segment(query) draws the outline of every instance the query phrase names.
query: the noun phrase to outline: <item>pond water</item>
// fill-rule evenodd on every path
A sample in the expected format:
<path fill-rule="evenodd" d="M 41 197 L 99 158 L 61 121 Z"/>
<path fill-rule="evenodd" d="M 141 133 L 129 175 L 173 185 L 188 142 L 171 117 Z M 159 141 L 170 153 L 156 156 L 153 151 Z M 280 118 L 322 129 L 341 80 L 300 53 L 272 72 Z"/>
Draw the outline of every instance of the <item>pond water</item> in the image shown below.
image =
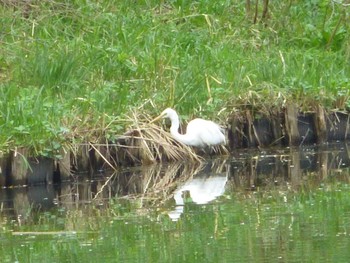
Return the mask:
<path fill-rule="evenodd" d="M 203 164 L 191 164 L 181 163 L 145 166 L 125 169 L 113 174 L 74 175 L 74 181 L 57 185 L 44 185 L 0 190 L 0 216 L 1 262 L 348 262 L 350 257 L 350 147 L 345 144 L 331 146 L 273 149 L 260 151 L 254 150 L 238 151 L 227 157 L 206 160 Z"/>

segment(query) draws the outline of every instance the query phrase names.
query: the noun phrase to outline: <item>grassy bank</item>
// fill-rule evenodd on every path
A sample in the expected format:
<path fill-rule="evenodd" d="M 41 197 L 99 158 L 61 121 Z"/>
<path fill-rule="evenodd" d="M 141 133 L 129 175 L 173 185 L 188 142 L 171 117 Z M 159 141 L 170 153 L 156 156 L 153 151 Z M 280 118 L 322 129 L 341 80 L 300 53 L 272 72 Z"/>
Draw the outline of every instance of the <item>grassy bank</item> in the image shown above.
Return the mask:
<path fill-rule="evenodd" d="M 319 103 L 329 109 L 345 109 L 350 107 L 349 97 L 350 75 L 349 7 L 332 1 L 278 1 L 269 4 L 268 15 L 262 20 L 262 6 L 259 6 L 257 20 L 254 24 L 254 3 L 248 13 L 244 1 L 135 1 L 131 5 L 130 1 L 31 1 L 26 4 L 19 1 L 4 1 L 0 6 L 0 98 L 0 150 L 5 151 L 21 146 L 30 147 L 35 154 L 46 155 L 59 155 L 59 149 L 68 147 L 72 142 L 95 141 L 103 137 L 112 139 L 125 131 L 136 120 L 128 117 L 134 112 L 155 115 L 168 106 L 175 107 L 186 119 L 196 115 L 223 121 L 230 112 L 244 105 L 261 106 L 282 106 L 287 101 L 293 101 L 306 111 Z"/>

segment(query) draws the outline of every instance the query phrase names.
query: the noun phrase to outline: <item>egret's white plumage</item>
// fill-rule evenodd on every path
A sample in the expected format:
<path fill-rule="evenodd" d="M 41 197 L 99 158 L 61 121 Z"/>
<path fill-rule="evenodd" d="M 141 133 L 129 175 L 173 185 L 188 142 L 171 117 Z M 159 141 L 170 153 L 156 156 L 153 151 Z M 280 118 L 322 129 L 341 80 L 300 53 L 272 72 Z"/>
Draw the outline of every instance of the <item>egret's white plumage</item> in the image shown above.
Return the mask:
<path fill-rule="evenodd" d="M 206 120 L 197 118 L 189 122 L 186 130 L 186 134 L 181 134 L 178 132 L 180 124 L 178 115 L 175 110 L 168 108 L 162 112 L 160 116 L 153 120 L 152 122 L 161 118 L 169 118 L 171 122 L 170 132 L 174 139 L 184 144 L 201 148 L 204 148 L 222 144 L 225 144 L 225 136 L 221 127 L 217 124 L 211 121 Z"/>
<path fill-rule="evenodd" d="M 177 188 L 174 193 L 174 197 L 176 205 L 175 210 L 168 213 L 170 217 L 173 221 L 177 221 L 180 217 L 184 210 L 185 201 L 184 200 L 184 193 L 188 191 L 192 201 L 196 204 L 206 204 L 214 200 L 224 194 L 227 181 L 227 176 L 220 174 L 219 174 L 208 177 L 200 178 L 202 177 L 193 178 Z"/>

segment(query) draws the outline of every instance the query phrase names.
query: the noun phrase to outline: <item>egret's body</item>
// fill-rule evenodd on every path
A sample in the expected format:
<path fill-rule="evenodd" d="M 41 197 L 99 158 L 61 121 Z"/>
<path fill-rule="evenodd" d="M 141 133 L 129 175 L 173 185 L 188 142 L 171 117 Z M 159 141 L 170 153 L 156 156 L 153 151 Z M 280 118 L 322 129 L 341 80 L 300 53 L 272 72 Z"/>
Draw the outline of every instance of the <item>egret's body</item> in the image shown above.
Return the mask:
<path fill-rule="evenodd" d="M 188 192 L 190 197 L 194 203 L 199 204 L 206 204 L 216 199 L 224 194 L 227 181 L 227 177 L 220 174 L 212 175 L 213 176 L 203 178 L 199 177 L 191 179 L 184 184 L 176 189 L 174 193 L 174 197 L 176 205 L 175 210 L 168 213 L 170 217 L 173 221 L 177 221 L 180 217 L 184 210 L 185 200 L 185 193 Z"/>
<path fill-rule="evenodd" d="M 211 121 L 206 120 L 197 118 L 189 122 L 186 130 L 186 134 L 181 134 L 178 132 L 180 124 L 178 115 L 175 110 L 168 108 L 162 112 L 160 116 L 155 119 L 154 121 L 160 118 L 169 118 L 171 122 L 170 133 L 174 139 L 184 144 L 201 148 L 205 148 L 221 144 L 225 144 L 225 136 L 222 129 L 219 125 Z"/>

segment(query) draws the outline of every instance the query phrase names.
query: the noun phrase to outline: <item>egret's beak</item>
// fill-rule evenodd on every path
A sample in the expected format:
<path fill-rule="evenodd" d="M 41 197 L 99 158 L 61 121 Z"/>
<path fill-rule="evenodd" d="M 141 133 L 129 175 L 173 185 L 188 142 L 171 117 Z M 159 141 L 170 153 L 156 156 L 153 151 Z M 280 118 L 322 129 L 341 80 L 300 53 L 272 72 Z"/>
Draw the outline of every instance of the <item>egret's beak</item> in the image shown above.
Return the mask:
<path fill-rule="evenodd" d="M 159 115 L 159 116 L 149 122 L 149 123 L 153 123 L 157 121 L 158 121 L 158 120 L 163 118 L 163 115 Z"/>

